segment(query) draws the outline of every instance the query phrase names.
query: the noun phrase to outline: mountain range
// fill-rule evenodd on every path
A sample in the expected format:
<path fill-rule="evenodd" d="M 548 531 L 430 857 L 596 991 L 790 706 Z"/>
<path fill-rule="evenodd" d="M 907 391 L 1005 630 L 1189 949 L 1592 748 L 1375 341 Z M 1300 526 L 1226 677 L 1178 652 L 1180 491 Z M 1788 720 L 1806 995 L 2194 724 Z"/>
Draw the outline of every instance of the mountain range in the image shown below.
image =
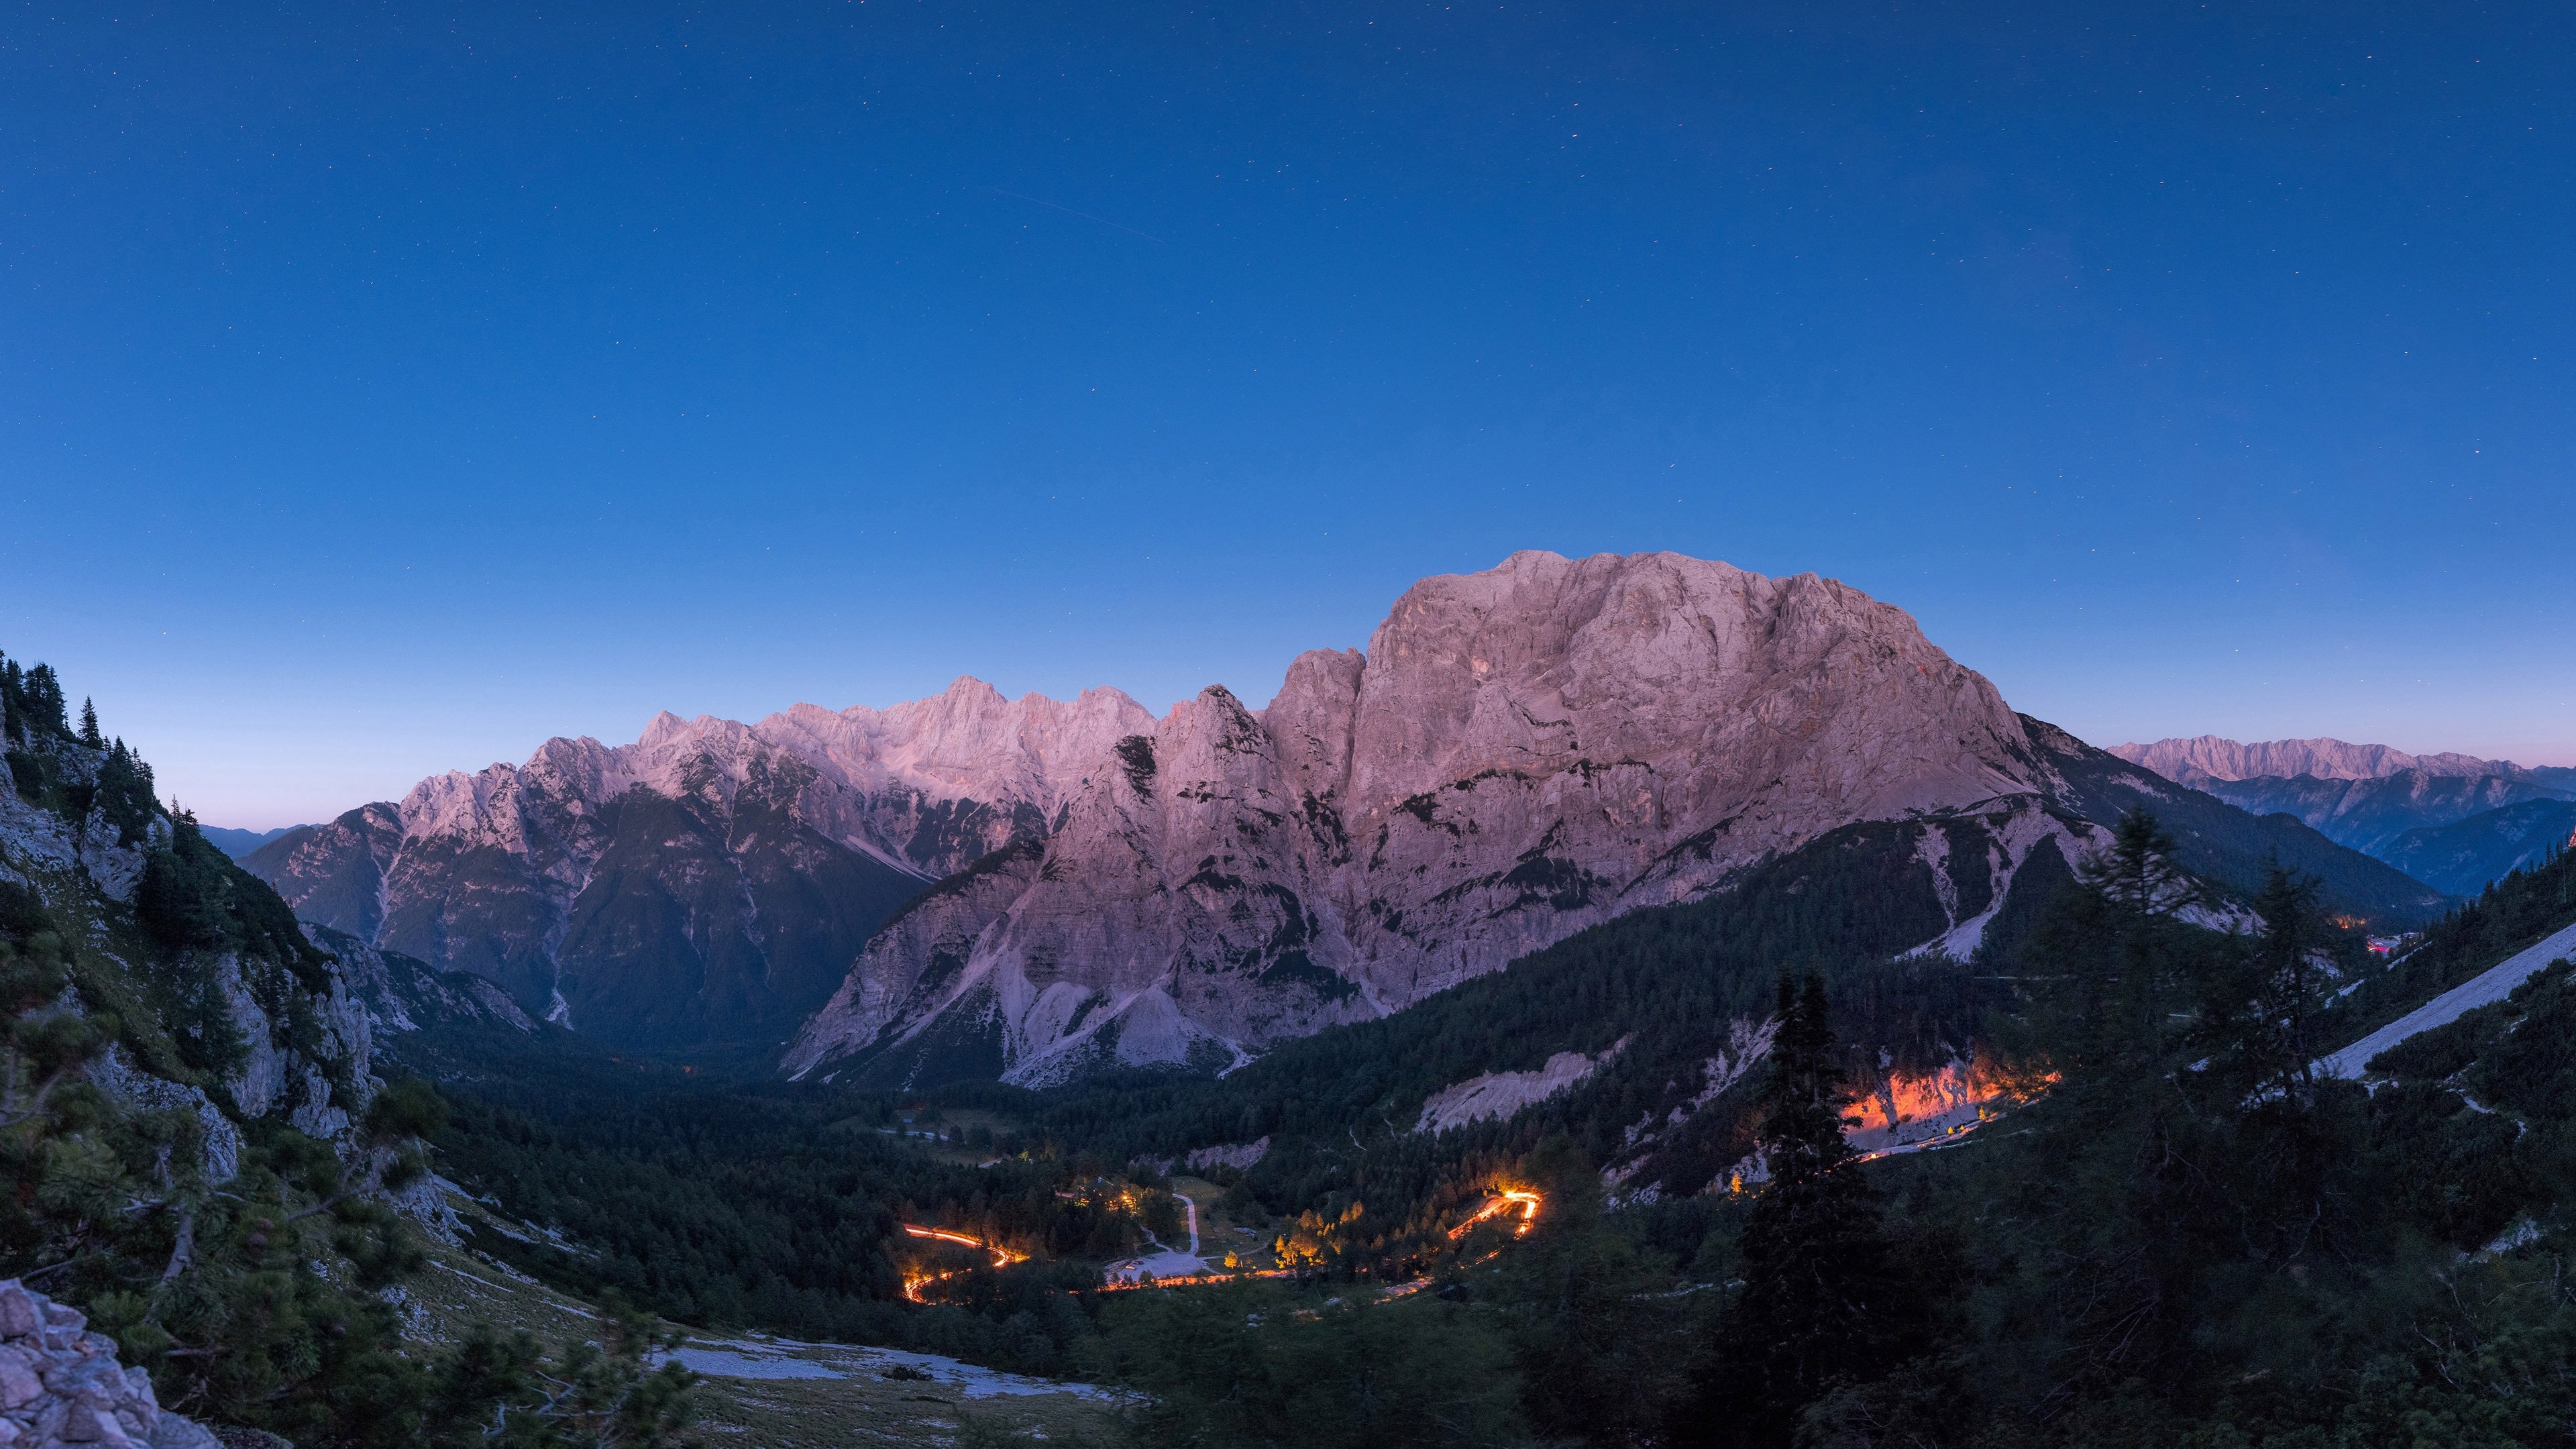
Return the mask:
<path fill-rule="evenodd" d="M 279 827 L 262 831 L 203 825 L 201 832 L 204 838 L 234 860 L 244 859 L 262 847 L 294 830 L 306 828 L 301 826 Z"/>
<path fill-rule="evenodd" d="M 2576 829 L 2576 767 L 2532 767 L 2458 754 L 2412 755 L 2388 746 L 2320 738 L 2246 744 L 2214 736 L 2111 746 L 2111 753 L 2258 814 L 2289 813 L 2340 843 L 2370 854 L 2451 895 L 2473 895 L 2497 878 L 2567 845 Z"/>
<path fill-rule="evenodd" d="M 1111 1065 L 1227 1070 L 1273 1041 L 1388 1013 L 1627 911 L 1725 891 L 1758 866 L 1856 821 L 1902 822 L 1943 907 L 1918 949 L 1972 955 L 2015 872 L 2044 849 L 2063 863 L 2129 804 L 2148 804 L 2184 828 L 2216 877 L 2250 891 L 2269 855 L 2318 873 L 2342 910 L 2399 923 L 2433 912 L 2439 895 L 2292 822 L 2258 820 L 2013 712 L 1987 680 L 1937 649 L 1904 612 L 1813 574 L 1776 579 L 1672 554 L 1567 558 L 1527 551 L 1484 573 L 1428 578 L 1403 594 L 1364 651 L 1309 651 L 1260 710 L 1217 685 L 1157 718 L 1116 689 L 1010 700 L 975 679 L 891 709 L 797 707 L 754 723 L 658 716 L 633 745 L 551 739 L 524 764 L 431 777 L 404 796 L 282 835 L 245 860 L 308 920 L 376 948 L 492 979 L 525 1012 L 628 1047 L 788 1046 L 787 1069 L 898 1082 L 968 1076 L 1048 1083 Z"/>

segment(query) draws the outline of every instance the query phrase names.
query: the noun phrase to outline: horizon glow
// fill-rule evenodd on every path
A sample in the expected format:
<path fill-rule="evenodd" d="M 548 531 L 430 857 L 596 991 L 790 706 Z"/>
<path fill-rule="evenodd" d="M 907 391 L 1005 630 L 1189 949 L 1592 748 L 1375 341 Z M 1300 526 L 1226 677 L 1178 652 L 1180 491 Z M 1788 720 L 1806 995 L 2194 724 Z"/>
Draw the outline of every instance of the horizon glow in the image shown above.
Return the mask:
<path fill-rule="evenodd" d="M 1902 608 L 2017 707 L 2101 744 L 2210 733 L 2248 741 L 2313 737 L 2576 765 L 2571 387 L 2569 14 L 2539 6 L 2436 17 L 2397 7 L 2264 19 L 2178 7 L 2107 20 L 2040 5 L 1717 15 L 1677 6 L 1244 12 L 791 4 L 735 16 L 664 7 L 419 21 L 332 9 L 24 18 L 0 62 L 0 511 L 0 651 L 51 664 L 207 823 L 259 829 L 326 818 L 440 772 L 523 760 L 549 735 L 631 741 L 657 711 L 755 719 L 797 703 L 886 706 L 972 673 L 1011 695 L 1116 685 L 1156 712 L 1214 682 L 1263 701 L 1301 649 L 1356 646 L 1415 578 L 1491 567 L 1513 550 L 1687 552 L 1770 574 L 1825 573 Z"/>

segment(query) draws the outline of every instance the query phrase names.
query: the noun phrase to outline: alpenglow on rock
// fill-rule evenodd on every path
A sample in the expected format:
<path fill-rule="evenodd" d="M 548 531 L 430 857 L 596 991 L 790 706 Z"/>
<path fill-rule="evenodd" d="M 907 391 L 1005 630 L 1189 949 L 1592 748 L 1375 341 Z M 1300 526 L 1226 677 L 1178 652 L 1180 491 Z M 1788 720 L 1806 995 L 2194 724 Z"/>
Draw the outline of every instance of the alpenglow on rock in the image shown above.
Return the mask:
<path fill-rule="evenodd" d="M 2371 780 L 2415 770 L 2432 777 L 2512 776 L 2522 769 L 2509 761 L 2487 760 L 2452 752 L 2417 756 L 2382 744 L 2356 744 L 2326 737 L 2246 743 L 2206 735 L 2109 746 L 2107 752 L 2181 783 L 2199 786 L 2210 780 L 2232 781 L 2266 777 L 2291 778 L 2306 776 L 2330 780 Z"/>
<path fill-rule="evenodd" d="M 274 841 L 244 861 L 307 919 L 379 948 L 494 979 L 525 1009 L 622 1045 L 671 1046 L 710 1040 L 781 1040 L 833 991 L 886 913 L 930 884 L 1012 841 L 1044 835 L 1119 738 L 1153 727 L 1150 715 L 1117 690 L 1091 690 L 1075 700 L 1005 699 L 982 682 L 962 678 L 941 695 L 883 710 L 798 707 L 752 724 L 659 715 L 635 744 L 611 748 L 591 739 L 550 739 L 526 763 L 425 779 L 398 804 L 375 803 Z"/>
<path fill-rule="evenodd" d="M 1045 840 L 987 860 L 914 902 L 890 921 L 788 1052 L 788 1069 L 902 1082 L 977 1074 L 1042 1085 L 1109 1063 L 1223 1068 L 1268 1041 L 1394 1010 L 1626 910 L 1701 895 L 1743 868 L 1842 824 L 2038 796 L 2052 783 L 2021 722 L 1987 681 L 1930 644 L 1908 614 L 1812 574 L 1777 580 L 1676 554 L 1566 558 L 1526 551 L 1485 573 L 1424 579 L 1399 600 L 1364 652 L 1313 651 L 1295 660 L 1277 697 L 1257 712 L 1216 686 L 1116 743 L 1113 759 L 1084 777 Z"/>
<path fill-rule="evenodd" d="M 889 709 L 796 707 L 753 724 L 658 716 L 631 746 L 556 738 L 524 764 L 449 775 L 273 842 L 244 861 L 310 920 L 374 948 L 496 981 L 524 1011 L 626 1047 L 786 1043 L 789 1071 L 920 1086 L 957 1076 L 1057 1082 L 1106 1064 L 1224 1070 L 1275 1039 L 1388 1012 L 1632 909 L 1700 897 L 1842 825 L 1908 820 L 1947 923 L 1922 949 L 1968 955 L 2024 862 L 2080 857 L 2089 827 L 2143 804 L 2163 813 L 2218 877 L 2254 876 L 2270 854 L 2322 875 L 2341 909 L 2411 921 L 2439 896 L 2290 822 L 2258 820 L 2011 712 L 1988 682 L 1930 644 L 1907 614 L 1812 574 L 1776 580 L 1671 553 L 1569 559 L 1525 552 L 1484 573 L 1427 579 L 1407 591 L 1363 651 L 1309 651 L 1259 711 L 1213 685 L 1158 720 L 1117 690 L 1009 700 L 975 679 Z"/>

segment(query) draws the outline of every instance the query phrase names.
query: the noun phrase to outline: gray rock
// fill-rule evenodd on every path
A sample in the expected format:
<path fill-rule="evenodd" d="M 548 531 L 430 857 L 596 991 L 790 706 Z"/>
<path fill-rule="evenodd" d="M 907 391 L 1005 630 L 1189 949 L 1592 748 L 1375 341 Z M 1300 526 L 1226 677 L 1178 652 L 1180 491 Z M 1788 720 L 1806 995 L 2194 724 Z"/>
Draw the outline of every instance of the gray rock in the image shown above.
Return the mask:
<path fill-rule="evenodd" d="M 40 1375 L 40 1361 L 25 1350 L 15 1347 L 0 1347 L 0 1410 L 17 1410 L 33 1402 L 44 1391 Z"/>
<path fill-rule="evenodd" d="M 85 1315 L 27 1289 L 17 1280 L 0 1281 L 0 1449 L 15 1445 L 79 1444 L 121 1449 L 148 1444 L 155 1449 L 211 1449 L 218 1443 L 204 1428 L 160 1409 L 146 1372 L 119 1366 L 115 1342 L 103 1335 L 85 1331 Z"/>

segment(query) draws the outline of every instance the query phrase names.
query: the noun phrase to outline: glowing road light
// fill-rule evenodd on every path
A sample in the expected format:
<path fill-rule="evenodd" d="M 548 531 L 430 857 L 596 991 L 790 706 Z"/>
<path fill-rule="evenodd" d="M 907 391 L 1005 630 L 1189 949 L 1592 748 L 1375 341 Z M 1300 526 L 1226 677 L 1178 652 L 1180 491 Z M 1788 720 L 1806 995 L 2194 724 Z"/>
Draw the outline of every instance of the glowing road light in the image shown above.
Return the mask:
<path fill-rule="evenodd" d="M 998 1268 L 1026 1260 L 1028 1256 L 994 1244 L 989 1244 L 966 1234 L 914 1224 L 901 1224 L 902 1230 L 911 1237 L 976 1249 L 991 1254 L 993 1267 Z M 905 1275 L 902 1291 L 904 1298 L 917 1303 L 926 1302 L 920 1291 L 927 1285 L 953 1277 L 954 1272 L 909 1274 Z"/>
<path fill-rule="evenodd" d="M 1481 1224 L 1518 1208 L 1522 1218 L 1514 1231 L 1516 1236 L 1525 1236 L 1530 1232 L 1543 1200 L 1540 1194 L 1528 1190 L 1510 1189 L 1501 1192 L 1482 1206 L 1477 1213 L 1449 1231 L 1448 1236 L 1453 1242 Z"/>
<path fill-rule="evenodd" d="M 989 1244 L 971 1236 L 952 1231 L 911 1224 L 902 1224 L 903 1231 L 909 1236 L 969 1247 L 991 1253 L 995 1268 L 1026 1260 L 1027 1256 L 997 1245 Z"/>

